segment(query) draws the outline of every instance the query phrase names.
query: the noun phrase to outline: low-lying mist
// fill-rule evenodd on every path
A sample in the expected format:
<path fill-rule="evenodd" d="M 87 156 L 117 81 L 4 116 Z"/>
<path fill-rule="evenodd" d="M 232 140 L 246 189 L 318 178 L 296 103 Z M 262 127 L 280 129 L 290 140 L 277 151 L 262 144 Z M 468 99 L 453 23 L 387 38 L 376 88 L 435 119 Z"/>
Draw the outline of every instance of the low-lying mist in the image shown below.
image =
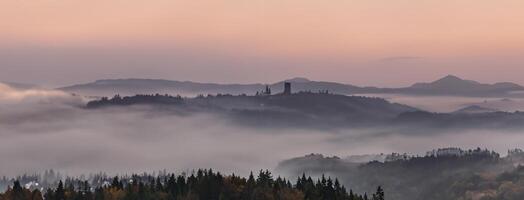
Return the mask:
<path fill-rule="evenodd" d="M 512 112 L 524 110 L 524 99 L 520 98 L 507 98 L 485 97 L 469 97 L 447 96 L 433 96 L 392 94 L 391 94 L 360 94 L 363 96 L 370 96 L 383 98 L 389 101 L 397 103 L 409 105 L 419 109 L 431 112 L 451 112 L 470 106 L 475 105 L 500 111 Z"/>
<path fill-rule="evenodd" d="M 279 161 L 311 153 L 343 156 L 361 154 L 404 152 L 415 154 L 423 154 L 429 149 L 452 146 L 467 148 L 483 147 L 503 152 L 510 148 L 522 147 L 524 136 L 520 132 L 471 130 L 462 132 L 433 132 L 429 134 L 418 134 L 428 130 L 414 129 L 406 133 L 406 129 L 396 130 L 372 128 L 364 129 L 320 130 L 311 130 L 300 128 L 283 128 L 239 126 L 222 115 L 206 114 L 187 114 L 171 108 L 142 106 L 118 107 L 91 110 L 82 108 L 85 100 L 79 97 L 60 92 L 34 89 L 27 91 L 18 90 L 2 85 L 0 92 L 0 159 L 2 163 L 0 175 L 11 176 L 27 173 L 40 172 L 46 169 L 55 169 L 67 174 L 74 175 L 103 171 L 117 174 L 160 170 L 185 171 L 200 168 L 212 168 L 227 173 L 246 175 L 251 171 L 262 169 L 273 169 Z"/>

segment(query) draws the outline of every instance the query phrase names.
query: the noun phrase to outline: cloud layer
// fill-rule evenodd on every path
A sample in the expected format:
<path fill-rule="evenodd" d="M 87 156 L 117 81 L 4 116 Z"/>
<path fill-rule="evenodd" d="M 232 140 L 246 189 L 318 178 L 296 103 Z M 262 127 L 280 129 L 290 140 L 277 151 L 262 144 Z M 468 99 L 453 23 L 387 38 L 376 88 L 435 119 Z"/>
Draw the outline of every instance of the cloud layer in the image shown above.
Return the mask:
<path fill-rule="evenodd" d="M 46 169 L 55 169 L 70 174 L 90 173 L 101 171 L 112 173 L 125 173 L 162 170 L 185 171 L 197 168 L 214 168 L 225 172 L 245 175 L 252 171 L 263 169 L 273 169 L 279 161 L 311 153 L 320 153 L 344 157 L 348 155 L 388 152 L 407 152 L 415 154 L 422 154 L 427 150 L 440 147 L 455 146 L 466 148 L 485 147 L 502 152 L 510 148 L 520 147 L 524 142 L 524 135 L 514 132 L 495 132 L 476 130 L 454 133 L 433 132 L 425 135 L 427 130 L 386 130 L 373 128 L 365 129 L 349 129 L 334 131 L 310 130 L 287 128 L 286 129 L 237 126 L 228 119 L 210 114 L 179 115 L 177 110 L 142 106 L 89 110 L 79 107 L 84 99 L 60 92 L 34 89 L 24 91 L 2 86 L 0 102 L 0 159 L 2 163 L 0 175 L 15 175 L 23 173 L 41 172 Z"/>

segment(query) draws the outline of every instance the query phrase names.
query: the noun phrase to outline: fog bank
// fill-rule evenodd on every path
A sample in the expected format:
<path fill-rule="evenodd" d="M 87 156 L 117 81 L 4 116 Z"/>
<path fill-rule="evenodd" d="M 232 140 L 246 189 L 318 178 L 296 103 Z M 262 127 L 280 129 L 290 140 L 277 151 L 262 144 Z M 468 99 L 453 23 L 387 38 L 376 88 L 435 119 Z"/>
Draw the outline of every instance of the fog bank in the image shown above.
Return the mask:
<path fill-rule="evenodd" d="M 212 168 L 228 173 L 246 175 L 251 171 L 262 169 L 273 169 L 279 161 L 311 153 L 319 153 L 344 157 L 348 155 L 399 152 L 422 154 L 427 150 L 440 147 L 455 146 L 466 148 L 484 147 L 504 152 L 509 148 L 524 147 L 524 136 L 518 132 L 497 132 L 477 130 L 450 133 L 438 132 L 422 134 L 428 130 L 413 129 L 407 134 L 406 130 L 378 129 L 308 130 L 300 128 L 257 128 L 237 125 L 221 115 L 182 113 L 173 108 L 164 108 L 144 106 L 123 107 L 89 110 L 80 107 L 85 102 L 82 98 L 59 92 L 34 89 L 27 91 L 17 90 L 3 85 L 0 96 L 0 159 L 2 163 L 0 175 L 12 176 L 24 173 L 41 172 L 46 169 L 54 169 L 73 175 L 102 171 L 112 173 L 150 172 L 165 169 L 173 171 L 185 171 L 197 168 Z"/>

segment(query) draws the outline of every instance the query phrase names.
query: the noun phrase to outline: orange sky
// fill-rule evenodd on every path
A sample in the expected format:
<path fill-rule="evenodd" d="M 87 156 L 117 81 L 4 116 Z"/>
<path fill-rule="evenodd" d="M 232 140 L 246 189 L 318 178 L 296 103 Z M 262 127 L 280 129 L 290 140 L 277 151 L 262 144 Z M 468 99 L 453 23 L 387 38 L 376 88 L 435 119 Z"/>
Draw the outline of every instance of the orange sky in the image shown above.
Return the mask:
<path fill-rule="evenodd" d="M 14 60 L 0 64 L 0 68 L 4 68 L 20 77 L 36 67 L 45 68 L 48 63 L 34 64 L 43 60 L 58 60 L 50 70 L 60 70 L 56 65 L 64 65 L 63 69 L 75 68 L 72 61 L 60 62 L 71 58 L 62 58 L 59 52 L 75 50 L 82 55 L 104 49 L 111 55 L 118 51 L 132 51 L 136 49 L 145 49 L 152 52 L 175 48 L 205 55 L 195 56 L 195 60 L 221 60 L 234 60 L 218 64 L 222 70 L 239 70 L 241 66 L 229 68 L 225 65 L 247 65 L 247 69 L 264 67 L 272 73 L 285 72 L 270 78 L 259 76 L 241 78 L 244 74 L 228 77 L 224 74 L 214 78 L 197 75 L 214 66 L 194 65 L 203 68 L 195 71 L 178 69 L 188 75 L 170 75 L 162 78 L 184 78 L 220 81 L 270 81 L 288 76 L 304 75 L 319 79 L 327 79 L 371 85 L 384 84 L 405 84 L 409 81 L 402 78 L 407 74 L 399 74 L 390 79 L 386 76 L 381 77 L 382 81 L 369 82 L 352 77 L 344 78 L 339 72 L 370 75 L 375 71 L 418 71 L 418 77 L 410 81 L 433 78 L 450 73 L 487 81 L 508 80 L 524 83 L 524 78 L 519 79 L 514 72 L 524 72 L 524 61 L 519 59 L 524 54 L 524 0 L 332 0 L 328 1 L 312 0 L 147 0 L 1 0 L 0 8 L 0 45 L 4 46 L 3 55 L 12 57 L 13 51 L 18 55 L 31 51 L 25 58 L 35 60 L 29 64 Z M 412 62 L 399 64 L 396 59 L 370 64 L 390 57 L 411 57 L 424 58 L 413 64 Z M 154 64 L 168 66 L 154 68 L 158 72 L 178 68 L 166 58 L 164 62 Z M 135 65 L 136 72 L 120 76 L 156 76 Z M 110 67 L 112 56 L 101 56 L 100 67 Z M 53 50 L 59 53 L 52 55 L 39 53 L 37 49 Z M 507 70 L 496 78 L 487 76 L 500 69 Z M 99 57 L 79 56 L 78 62 Z M 264 64 L 278 62 L 278 70 Z M 152 59 L 144 56 L 143 64 L 150 64 Z M 25 68 L 18 72 L 14 66 Z M 114 74 L 123 68 L 115 67 Z M 12 78 L 0 75 L 0 79 Z M 109 74 L 98 74 L 107 78 Z M 71 82 L 71 79 L 57 82 Z M 98 66 L 90 65 L 94 70 Z M 93 72 L 91 78 L 97 78 Z"/>

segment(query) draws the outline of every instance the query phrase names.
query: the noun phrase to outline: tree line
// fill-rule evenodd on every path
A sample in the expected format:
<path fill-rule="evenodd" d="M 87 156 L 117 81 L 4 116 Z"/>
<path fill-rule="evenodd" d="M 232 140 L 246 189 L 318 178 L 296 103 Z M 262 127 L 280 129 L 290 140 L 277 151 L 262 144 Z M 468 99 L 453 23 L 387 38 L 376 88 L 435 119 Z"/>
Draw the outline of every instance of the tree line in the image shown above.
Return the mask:
<path fill-rule="evenodd" d="M 99 100 L 95 100 L 88 102 L 86 106 L 89 108 L 95 108 L 104 106 L 115 105 L 124 105 L 147 104 L 180 104 L 184 103 L 184 99 L 180 95 L 172 96 L 167 94 L 163 95 L 159 94 L 150 95 L 146 95 L 138 94 L 140 95 L 120 97 L 120 95 L 116 95 L 111 98 L 103 97 Z"/>
<path fill-rule="evenodd" d="M 274 178 L 269 171 L 260 171 L 256 179 L 252 172 L 247 179 L 233 174 L 225 176 L 218 172 L 210 170 L 199 170 L 189 176 L 170 174 L 154 177 L 142 175 L 133 175 L 129 177 L 122 177 L 116 176 L 109 182 L 96 187 L 92 186 L 90 182 L 77 178 L 69 178 L 64 183 L 61 179 L 56 187 L 44 189 L 29 189 L 25 187 L 17 180 L 4 193 L 0 193 L 0 200 L 120 200 L 297 200 L 301 199 L 308 200 L 384 200 L 384 191 L 378 186 L 376 193 L 369 195 L 359 195 L 347 190 L 336 180 L 323 176 L 316 180 L 303 174 L 293 185 L 290 181 L 280 177 Z"/>

